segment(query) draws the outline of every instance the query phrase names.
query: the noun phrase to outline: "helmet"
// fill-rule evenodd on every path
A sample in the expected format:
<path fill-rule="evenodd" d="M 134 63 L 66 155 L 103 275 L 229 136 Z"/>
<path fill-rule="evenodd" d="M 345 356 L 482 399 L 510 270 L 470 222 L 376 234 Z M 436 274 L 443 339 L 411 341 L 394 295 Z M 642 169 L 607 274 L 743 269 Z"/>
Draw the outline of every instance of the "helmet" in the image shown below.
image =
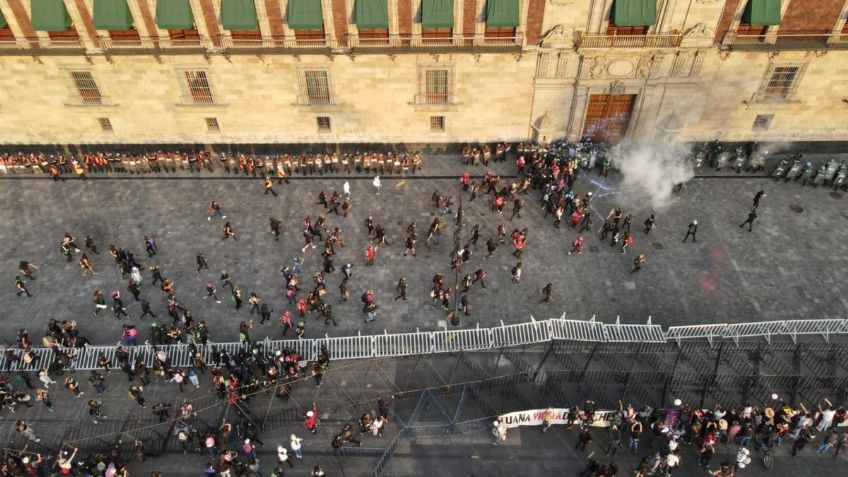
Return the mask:
<path fill-rule="evenodd" d="M 286 453 L 286 449 L 282 446 L 278 446 L 277 448 L 277 452 L 280 453 Z"/>
<path fill-rule="evenodd" d="M 307 417 L 312 417 L 314 416 L 314 412 L 313 411 L 309 411 L 306 413 Z"/>
<path fill-rule="evenodd" d="M 696 225 L 698 224 L 697 220 L 693 220 L 693 224 Z"/>

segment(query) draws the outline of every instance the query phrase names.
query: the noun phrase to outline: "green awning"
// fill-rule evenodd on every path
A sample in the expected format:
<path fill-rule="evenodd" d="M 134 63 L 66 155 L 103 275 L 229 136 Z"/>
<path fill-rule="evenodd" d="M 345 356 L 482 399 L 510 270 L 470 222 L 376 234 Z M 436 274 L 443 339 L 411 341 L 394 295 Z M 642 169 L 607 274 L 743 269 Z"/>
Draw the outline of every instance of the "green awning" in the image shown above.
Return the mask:
<path fill-rule="evenodd" d="M 189 0 L 158 0 L 156 11 L 156 23 L 159 28 L 167 30 L 185 30 L 194 28 L 194 19 Z"/>
<path fill-rule="evenodd" d="M 8 25 L 8 24 L 1 10 L 0 13 L 0 29 L 6 28 Z"/>
<path fill-rule="evenodd" d="M 519 11 L 518 0 L 488 0 L 486 7 L 486 24 L 490 27 L 517 27 L 519 24 Z"/>
<path fill-rule="evenodd" d="M 63 0 L 32 0 L 31 7 L 31 20 L 33 29 L 37 31 L 63 31 L 67 30 L 71 27 L 72 23 L 71 19 L 65 7 Z"/>
<path fill-rule="evenodd" d="M 453 0 L 423 0 L 422 5 L 422 27 L 426 29 L 445 28 L 453 28 L 454 19 L 453 18 Z"/>
<path fill-rule="evenodd" d="M 357 28 L 362 29 L 389 29 L 388 25 L 387 0 L 356 0 L 355 6 L 356 22 Z"/>
<path fill-rule="evenodd" d="M 126 0 L 94 0 L 93 17 L 93 24 L 97 30 L 128 30 L 132 28 L 133 24 L 133 19 Z"/>
<path fill-rule="evenodd" d="M 221 7 L 221 24 L 225 30 L 258 30 L 258 25 L 257 15 L 254 0 L 223 0 Z"/>
<path fill-rule="evenodd" d="M 656 6 L 657 0 L 615 0 L 613 7 L 611 19 L 614 26 L 649 26 L 656 24 Z"/>
<path fill-rule="evenodd" d="M 743 15 L 742 22 L 748 24 L 758 26 L 767 26 L 780 24 L 781 18 L 781 0 L 749 0 Z"/>
<path fill-rule="evenodd" d="M 321 0 L 289 0 L 287 10 L 287 17 L 289 28 L 297 30 L 310 30 L 323 29 L 323 17 L 321 5 Z"/>

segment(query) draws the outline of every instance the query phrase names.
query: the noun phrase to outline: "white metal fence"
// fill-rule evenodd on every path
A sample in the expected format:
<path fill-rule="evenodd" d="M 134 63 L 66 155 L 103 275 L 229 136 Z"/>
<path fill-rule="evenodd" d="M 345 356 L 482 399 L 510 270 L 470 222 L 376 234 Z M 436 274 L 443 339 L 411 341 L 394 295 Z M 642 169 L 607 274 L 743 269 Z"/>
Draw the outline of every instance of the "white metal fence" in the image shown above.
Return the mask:
<path fill-rule="evenodd" d="M 322 347 L 327 346 L 331 359 L 342 360 L 489 350 L 530 345 L 554 341 L 575 341 L 605 343 L 680 343 L 690 340 L 707 340 L 711 345 L 717 340 L 731 340 L 738 345 L 740 340 L 764 339 L 771 344 L 773 338 L 789 338 L 795 343 L 799 336 L 819 336 L 828 342 L 831 336 L 848 334 L 848 319 L 822 319 L 775 321 L 728 324 L 716 324 L 662 327 L 651 323 L 651 319 L 645 324 L 623 324 L 617 319 L 614 324 L 605 324 L 594 319 L 587 321 L 565 319 L 564 314 L 561 318 L 538 321 L 532 318 L 530 322 L 489 328 L 455 329 L 446 328 L 439 331 L 370 335 L 293 340 L 265 340 L 257 344 L 268 352 L 284 349 L 295 350 L 308 361 L 316 360 Z M 68 369 L 81 371 L 99 369 L 98 361 L 101 354 L 116 365 L 116 346 L 88 346 L 83 349 L 61 348 L 57 351 L 50 348 L 34 348 L 36 359 L 25 360 L 21 350 L 7 351 L 0 359 L 0 370 L 36 370 L 52 361 L 55 353 L 62 352 L 72 356 Z M 188 367 L 192 365 L 187 343 L 155 347 L 147 345 L 125 347 L 133 361 L 139 357 L 151 366 L 156 351 L 164 351 L 169 357 L 171 366 Z M 233 356 L 245 348 L 243 344 L 230 342 L 196 346 L 206 362 L 211 360 L 214 347 Z"/>

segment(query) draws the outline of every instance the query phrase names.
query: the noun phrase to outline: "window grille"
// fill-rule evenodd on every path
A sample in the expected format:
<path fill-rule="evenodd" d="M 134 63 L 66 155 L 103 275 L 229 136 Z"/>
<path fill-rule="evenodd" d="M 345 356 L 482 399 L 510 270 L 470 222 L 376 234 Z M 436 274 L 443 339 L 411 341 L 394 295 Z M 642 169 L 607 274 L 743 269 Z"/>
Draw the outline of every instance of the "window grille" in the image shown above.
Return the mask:
<path fill-rule="evenodd" d="M 84 104 L 102 104 L 102 96 L 96 83 L 91 73 L 87 71 L 73 71 L 71 75 L 79 95 Z"/>
<path fill-rule="evenodd" d="M 425 104 L 449 104 L 450 96 L 449 70 L 445 69 L 429 69 L 425 71 Z"/>
<path fill-rule="evenodd" d="M 329 75 L 327 70 L 306 70 L 304 72 L 306 87 L 306 91 L 308 99 L 310 105 L 316 105 L 331 104 L 331 100 L 329 80 Z"/>
<path fill-rule="evenodd" d="M 206 72 L 201 70 L 190 70 L 188 71 L 184 71 L 186 82 L 191 99 L 193 104 L 214 104 L 214 99 L 208 78 Z"/>

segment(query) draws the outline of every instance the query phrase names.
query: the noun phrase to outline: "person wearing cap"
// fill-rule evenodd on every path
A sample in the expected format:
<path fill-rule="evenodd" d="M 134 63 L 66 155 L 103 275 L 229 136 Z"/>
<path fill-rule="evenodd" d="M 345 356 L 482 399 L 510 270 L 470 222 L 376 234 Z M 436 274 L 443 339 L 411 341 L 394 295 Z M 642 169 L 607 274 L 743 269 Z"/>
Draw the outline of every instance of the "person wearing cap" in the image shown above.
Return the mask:
<path fill-rule="evenodd" d="M 693 239 L 693 243 L 697 241 L 696 236 L 698 226 L 698 222 L 697 220 L 693 220 L 688 226 L 686 235 L 685 236 L 683 240 L 684 244 L 685 243 L 690 235 Z"/>
<path fill-rule="evenodd" d="M 242 447 L 242 449 L 247 456 L 252 459 L 256 458 L 256 448 L 250 438 L 244 440 Z"/>
<path fill-rule="evenodd" d="M 288 464 L 290 468 L 294 468 L 292 461 L 289 458 L 287 449 L 283 445 L 278 445 L 277 450 L 277 460 L 280 467 L 284 463 Z"/>
<path fill-rule="evenodd" d="M 290 434 L 290 447 L 293 452 L 298 459 L 302 459 L 302 438 L 297 437 L 295 434 Z"/>
<path fill-rule="evenodd" d="M 305 420 L 305 425 L 308 430 L 314 435 L 317 431 L 317 408 L 313 402 L 313 408 L 306 413 Z"/>
<path fill-rule="evenodd" d="M 495 420 L 493 423 L 492 433 L 494 438 L 492 445 L 500 445 L 501 442 L 506 440 L 507 430 L 506 426 L 499 420 Z"/>

